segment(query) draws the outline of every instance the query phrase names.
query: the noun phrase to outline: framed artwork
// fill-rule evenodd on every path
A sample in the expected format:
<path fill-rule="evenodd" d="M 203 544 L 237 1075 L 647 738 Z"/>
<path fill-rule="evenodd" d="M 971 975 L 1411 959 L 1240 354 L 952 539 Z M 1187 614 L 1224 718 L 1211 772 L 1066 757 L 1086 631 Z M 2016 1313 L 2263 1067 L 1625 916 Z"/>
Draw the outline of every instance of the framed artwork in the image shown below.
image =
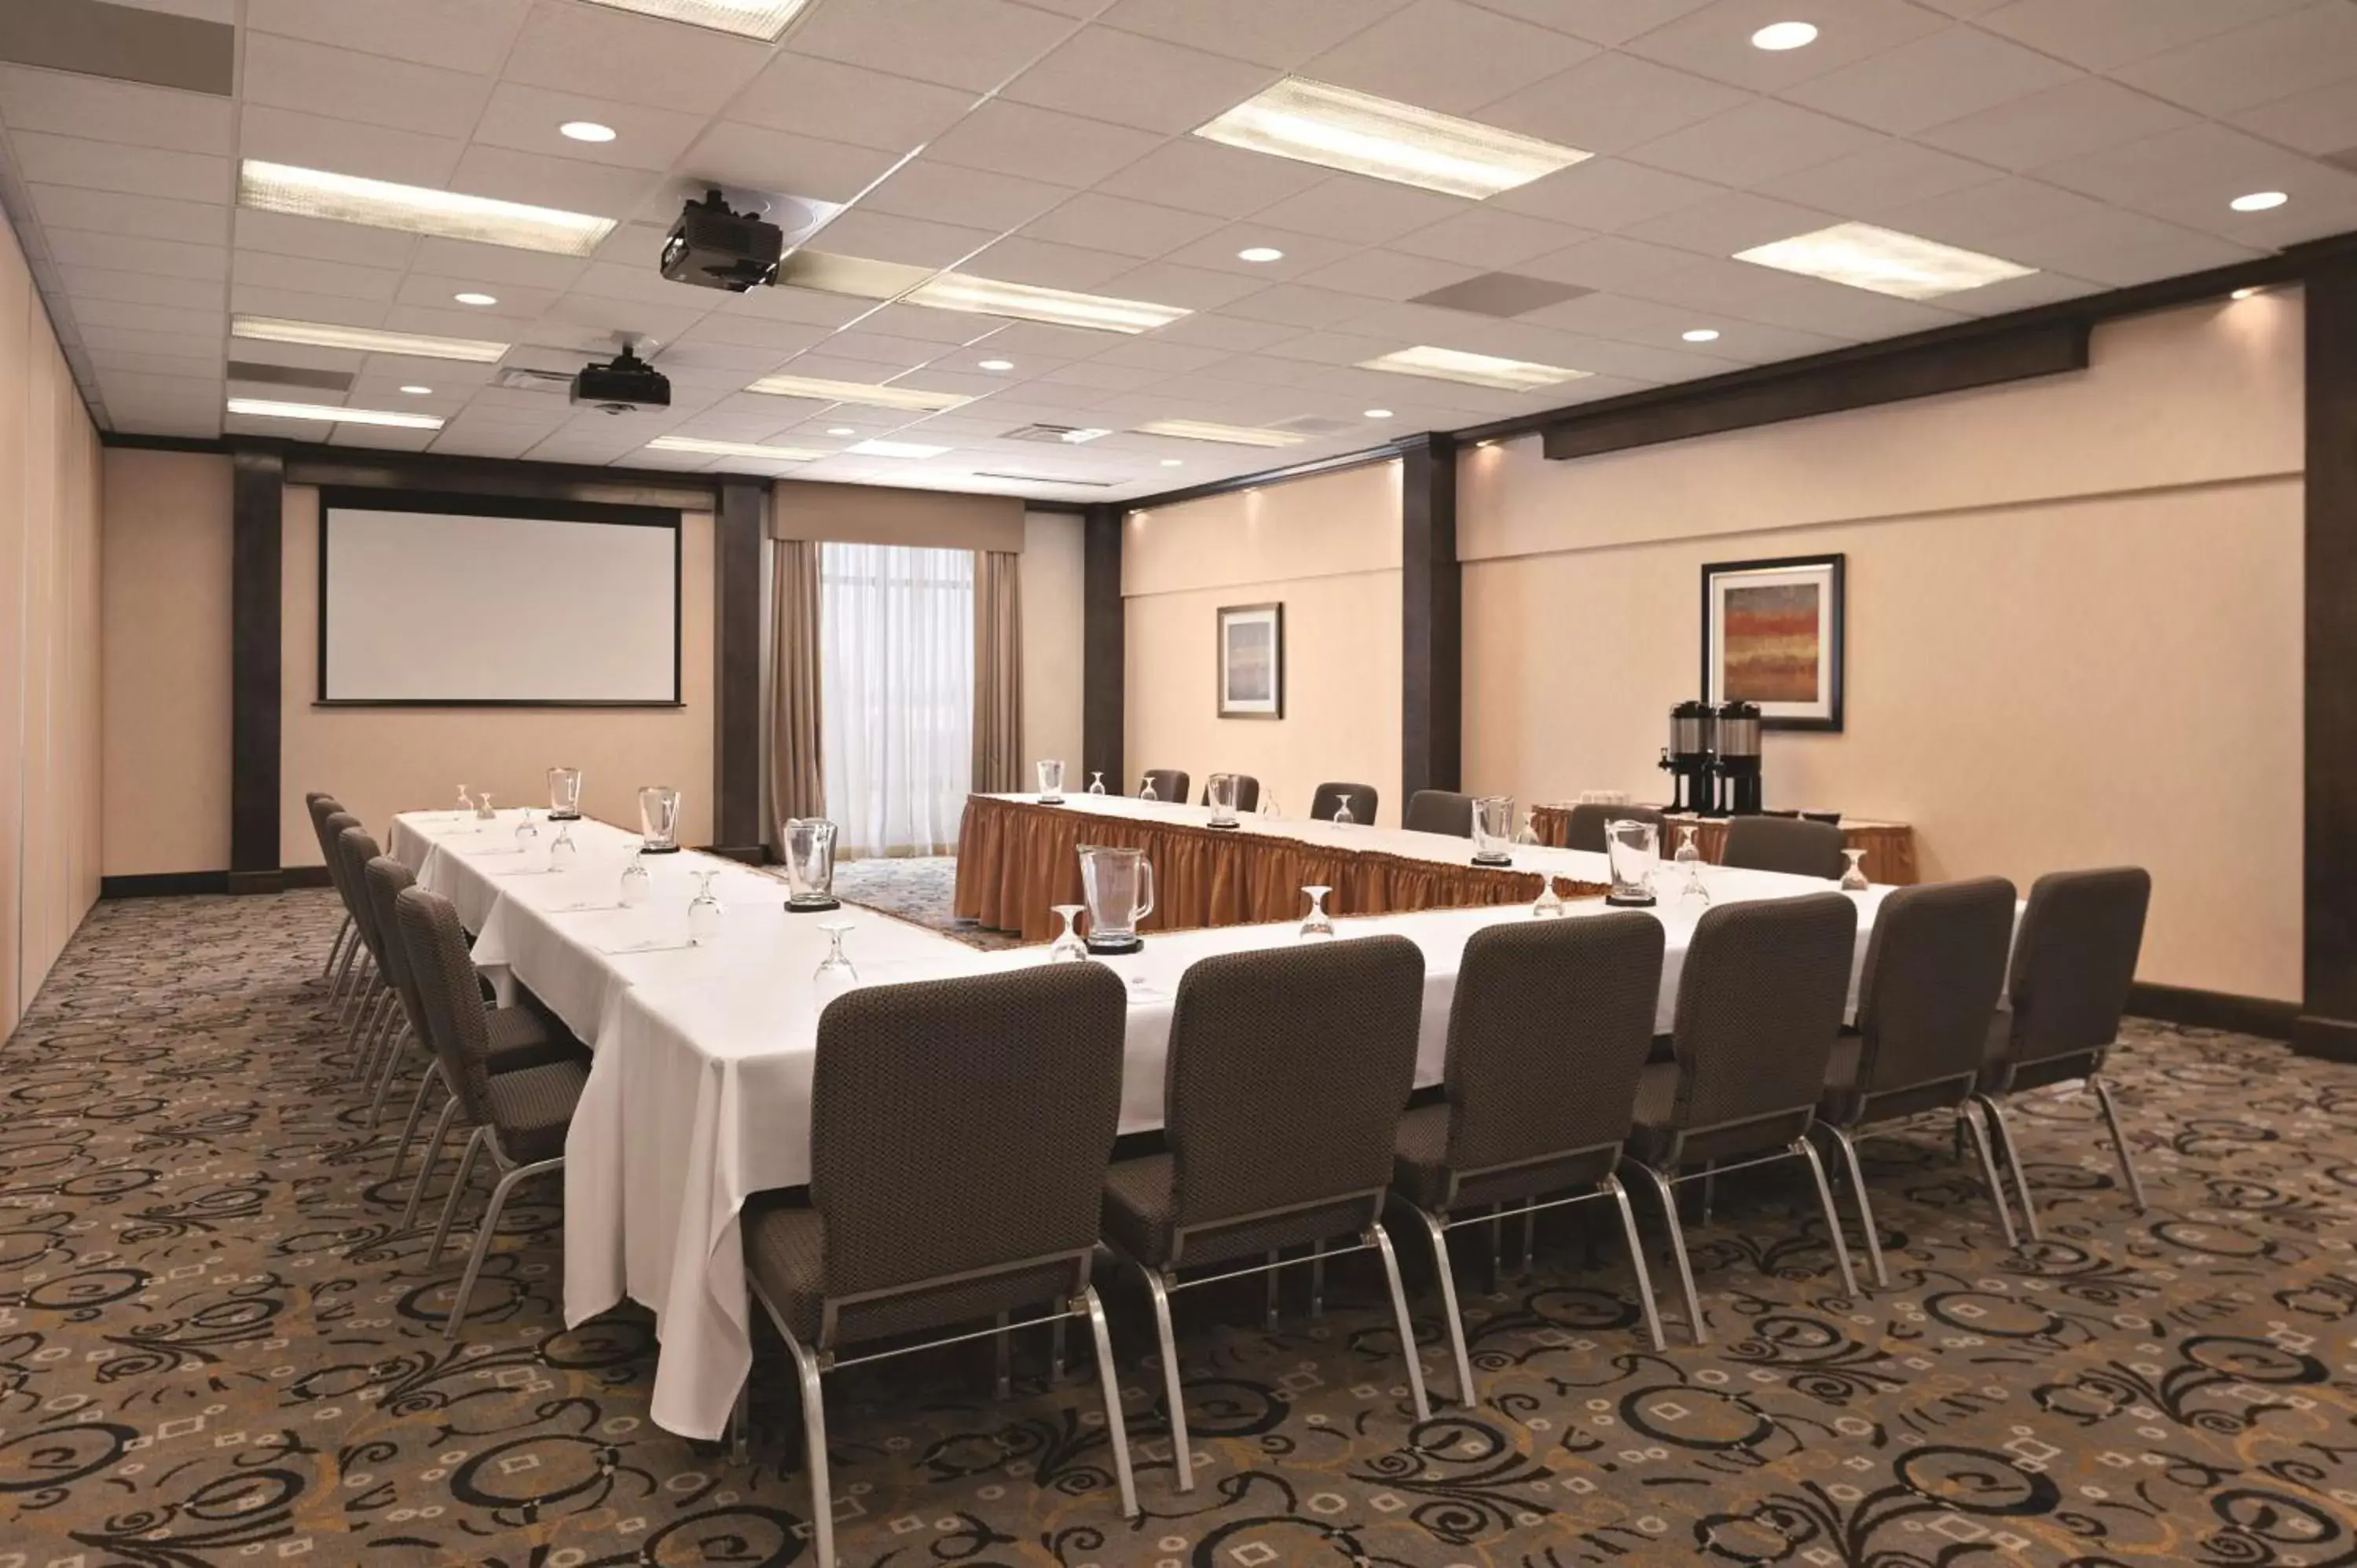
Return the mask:
<path fill-rule="evenodd" d="M 1844 555 L 1836 554 L 1706 564 L 1702 569 L 1702 687 L 1707 702 L 1748 701 L 1759 705 L 1766 730 L 1839 732 L 1843 729 L 1844 636 Z"/>
<path fill-rule="evenodd" d="M 1283 715 L 1283 606 L 1279 603 L 1219 607 L 1218 612 L 1218 715 L 1223 718 L 1280 719 Z"/>

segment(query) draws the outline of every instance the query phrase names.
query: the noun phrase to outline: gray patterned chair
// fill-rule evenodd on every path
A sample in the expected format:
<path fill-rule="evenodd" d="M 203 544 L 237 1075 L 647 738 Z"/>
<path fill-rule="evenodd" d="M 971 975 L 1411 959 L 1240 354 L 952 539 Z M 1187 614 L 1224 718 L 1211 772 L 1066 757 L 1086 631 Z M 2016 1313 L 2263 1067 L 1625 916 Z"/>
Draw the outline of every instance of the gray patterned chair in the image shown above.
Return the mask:
<path fill-rule="evenodd" d="M 1656 828 L 1657 841 L 1664 856 L 1670 853 L 1664 814 L 1660 809 L 1648 806 L 1583 803 L 1574 806 L 1567 822 L 1566 848 L 1595 853 L 1606 853 L 1606 824 L 1611 821 L 1632 820 L 1650 822 Z"/>
<path fill-rule="evenodd" d="M 1307 1246 L 1318 1267 L 1334 1237 L 1356 1238 L 1344 1251 L 1377 1250 L 1386 1273 L 1417 1421 L 1430 1414 L 1396 1258 L 1380 1220 L 1401 1112 L 1413 1086 L 1424 984 L 1422 951 L 1403 936 L 1383 936 L 1210 957 L 1189 966 L 1180 982 L 1170 1025 L 1164 1117 L 1168 1152 L 1116 1163 L 1105 1179 L 1103 1225 L 1107 1244 L 1145 1274 L 1157 1319 L 1178 1492 L 1193 1489 L 1192 1468 L 1169 1296 L 1199 1283 L 1287 1266 L 1280 1249 Z M 1179 1268 L 1205 1264 L 1241 1265 L 1181 1283 Z"/>
<path fill-rule="evenodd" d="M 845 1348 L 991 1318 L 1003 1352 L 1010 1310 L 1048 1303 L 1059 1331 L 1069 1317 L 1086 1318 L 1092 1337 L 1124 1517 L 1138 1512 L 1109 1333 L 1091 1277 L 1101 1192 L 1119 1116 L 1126 1005 L 1122 982 L 1094 963 L 1038 966 L 1002 975 L 867 987 L 835 999 L 819 1018 L 811 1110 L 811 1179 L 806 1208 L 766 1198 L 748 1205 L 742 1232 L 749 1290 L 786 1343 L 799 1375 L 816 1564 L 835 1562 L 821 1374 L 838 1368 L 978 1336 L 960 1332 L 845 1358 Z M 749 1375 L 731 1425 L 742 1455 L 749 1400 Z"/>
<path fill-rule="evenodd" d="M 1673 1032 L 1674 1060 L 1648 1066 L 1641 1081 L 1628 1152 L 1660 1197 L 1693 1338 L 1708 1341 L 1677 1211 L 1674 1189 L 1679 1183 L 1787 1157 L 1801 1157 L 1810 1166 L 1846 1293 L 1855 1296 L 1857 1285 L 1822 1163 L 1808 1137 L 1843 1021 L 1855 943 L 1857 909 L 1847 895 L 1831 892 L 1713 907 L 1700 918 L 1681 972 Z"/>
<path fill-rule="evenodd" d="M 1409 800 L 1402 826 L 1408 831 L 1439 833 L 1469 838 L 1473 836 L 1473 797 L 1458 792 L 1427 789 L 1415 791 Z"/>
<path fill-rule="evenodd" d="M 327 817 L 345 810 L 330 793 L 310 790 L 306 795 L 306 805 L 314 824 L 315 835 L 319 839 L 324 859 L 328 846 L 324 822 Z M 352 917 L 348 909 L 333 940 L 323 967 L 321 978 L 332 986 L 339 960 L 344 956 L 346 945 L 354 934 Z"/>
<path fill-rule="evenodd" d="M 1401 1120 L 1394 1146 L 1393 1192 L 1419 1219 L 1430 1244 L 1441 1289 L 1460 1403 L 1478 1402 L 1445 1237 L 1449 1229 L 1474 1222 L 1497 1224 L 1491 1216 L 1450 1214 L 1490 1206 L 1518 1206 L 1526 1218 L 1536 1210 L 1605 1197 L 1616 1204 L 1630 1252 L 1643 1320 L 1653 1349 L 1664 1347 L 1648 1273 L 1628 1197 L 1615 1175 L 1652 1038 L 1664 945 L 1663 927 L 1650 915 L 1631 911 L 1583 918 L 1491 926 L 1475 933 L 1464 951 L 1449 1016 L 1445 1101 L 1411 1110 Z"/>
<path fill-rule="evenodd" d="M 1722 865 L 1838 880 L 1846 869 L 1844 832 L 1833 824 L 1803 819 L 1763 815 L 1748 815 L 1731 818 L 1721 856 Z"/>
<path fill-rule="evenodd" d="M 1346 782 L 1325 782 L 1318 785 L 1314 791 L 1309 814 L 1315 820 L 1330 822 L 1342 804 L 1348 802 L 1353 822 L 1363 826 L 1374 822 L 1379 804 L 1379 793 L 1373 787 Z"/>
<path fill-rule="evenodd" d="M 345 1047 L 353 1055 L 350 1076 L 355 1082 L 365 1082 L 368 1066 L 394 1014 L 394 998 L 383 969 L 378 930 L 367 902 L 361 868 L 380 852 L 372 837 L 348 813 L 335 813 L 326 819 L 329 877 L 344 901 L 354 925 L 358 946 L 366 962 L 354 979 Z"/>
<path fill-rule="evenodd" d="M 1151 788 L 1159 802 L 1183 804 L 1190 788 L 1190 775 L 1183 770 L 1162 768 L 1147 769 L 1142 779 L 1139 793 L 1142 797 L 1147 788 Z"/>
<path fill-rule="evenodd" d="M 2108 1047 L 2115 1043 L 2136 967 L 2150 894 L 2150 875 L 2141 868 L 2126 867 L 2048 874 L 2036 881 L 2029 893 L 2012 955 L 2008 1010 L 1998 1013 L 1976 1092 L 1996 1130 L 2022 1205 L 2024 1220 L 2031 1240 L 2041 1234 L 2014 1138 L 1996 1097 L 2077 1079 L 2093 1090 L 2113 1139 L 2117 1161 L 2136 1213 L 2147 1205 L 2108 1084 L 2100 1075 Z"/>
<path fill-rule="evenodd" d="M 1974 1096 L 2005 973 L 2012 936 L 2016 889 L 2006 878 L 1987 878 L 1895 888 L 1879 903 L 1863 965 L 1855 1033 L 1844 1033 L 1831 1058 L 1817 1118 L 1846 1163 L 1876 1284 L 1890 1283 L 1855 1144 L 1865 1133 L 1944 1111 L 1975 1144 L 2007 1247 L 2016 1243 L 2009 1212 Z"/>

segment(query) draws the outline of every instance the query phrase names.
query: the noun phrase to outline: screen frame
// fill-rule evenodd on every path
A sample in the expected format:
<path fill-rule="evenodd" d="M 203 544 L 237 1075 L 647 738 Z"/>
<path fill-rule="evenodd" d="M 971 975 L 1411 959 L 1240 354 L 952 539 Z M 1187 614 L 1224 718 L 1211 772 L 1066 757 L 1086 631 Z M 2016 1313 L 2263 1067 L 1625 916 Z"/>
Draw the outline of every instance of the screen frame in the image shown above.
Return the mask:
<path fill-rule="evenodd" d="M 655 709 L 683 708 L 683 513 L 678 510 L 620 504 L 354 487 L 323 487 L 319 489 L 317 523 L 317 565 L 315 613 L 315 708 Z M 471 516 L 669 529 L 672 534 L 672 695 L 667 699 L 428 698 L 331 697 L 328 690 L 328 607 L 329 572 L 329 514 L 338 508 L 360 510 Z"/>

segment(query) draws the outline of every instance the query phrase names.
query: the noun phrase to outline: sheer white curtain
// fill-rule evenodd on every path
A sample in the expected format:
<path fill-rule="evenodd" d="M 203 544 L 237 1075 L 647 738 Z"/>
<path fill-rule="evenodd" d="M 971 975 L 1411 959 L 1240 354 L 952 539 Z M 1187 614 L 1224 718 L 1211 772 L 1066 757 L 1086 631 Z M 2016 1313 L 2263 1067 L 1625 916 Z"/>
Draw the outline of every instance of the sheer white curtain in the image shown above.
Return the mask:
<path fill-rule="evenodd" d="M 838 853 L 845 857 L 952 854 L 971 781 L 974 669 L 974 555 L 969 551 L 828 542 L 821 550 L 822 754 L 828 816 L 838 824 Z"/>

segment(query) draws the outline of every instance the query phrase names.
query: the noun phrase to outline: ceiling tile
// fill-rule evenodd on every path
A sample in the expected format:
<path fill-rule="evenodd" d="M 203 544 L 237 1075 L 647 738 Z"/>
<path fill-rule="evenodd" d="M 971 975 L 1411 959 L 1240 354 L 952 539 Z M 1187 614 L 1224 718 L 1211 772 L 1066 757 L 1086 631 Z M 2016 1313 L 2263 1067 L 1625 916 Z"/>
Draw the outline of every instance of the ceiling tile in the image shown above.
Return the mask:
<path fill-rule="evenodd" d="M 1462 199 L 1349 175 L 1322 175 L 1314 185 L 1251 212 L 1252 220 L 1294 231 L 1361 243 L 1382 243 L 1469 209 L 1470 204 Z M 1260 163 L 1283 162 L 1264 157 Z"/>
<path fill-rule="evenodd" d="M 1531 257 L 1558 250 L 1590 236 L 1587 231 L 1568 225 L 1482 204 L 1389 242 L 1390 250 L 1486 269 L 1508 269 Z"/>
<path fill-rule="evenodd" d="M 1169 141 L 1099 183 L 1103 193 L 1223 217 L 1242 217 L 1322 183 L 1327 172 L 1303 164 L 1252 153 L 1187 135 Z M 1288 220 L 1288 226 L 1318 232 L 1314 226 Z"/>
<path fill-rule="evenodd" d="M 2083 77 L 1987 110 L 1929 126 L 1917 134 L 1922 141 L 2007 169 L 2022 170 L 2154 135 L 2194 123 L 2194 115 L 2158 99 L 2097 77 Z"/>
<path fill-rule="evenodd" d="M 1159 329 L 1157 336 L 1161 340 L 1221 349 L 1232 353 L 1254 353 L 1297 334 L 1300 329 L 1275 323 L 1252 321 L 1211 312 L 1197 312 Z"/>
<path fill-rule="evenodd" d="M 29 183 L 71 186 L 135 196 L 228 203 L 233 193 L 233 165 L 227 157 L 130 145 L 27 131 L 12 133 L 9 141 L 16 156 L 16 173 Z"/>
<path fill-rule="evenodd" d="M 1017 236 L 1000 240 L 966 263 L 962 270 L 978 276 L 1034 286 L 1108 293 L 1103 286 L 1109 279 L 1135 270 L 1136 259 L 1115 252 L 1060 244 Z"/>
<path fill-rule="evenodd" d="M 638 208 L 657 188 L 660 177 L 644 169 L 615 166 L 479 144 L 468 148 L 449 181 L 451 187 L 469 193 L 622 220 Z"/>
<path fill-rule="evenodd" d="M 188 359 L 223 358 L 223 335 L 219 329 L 199 334 L 154 332 L 133 328 L 91 325 L 81 328 L 81 337 L 92 352 L 108 351 L 151 354 Z"/>
<path fill-rule="evenodd" d="M 1629 154 L 1633 161 L 1724 184 L 1746 187 L 1876 146 L 1877 134 L 1796 106 L 1760 99 L 1700 124 L 1644 144 Z"/>
<path fill-rule="evenodd" d="M 1991 316 L 2104 292 L 2107 286 L 2049 269 L 1942 296 L 1941 307 L 1974 316 Z"/>
<path fill-rule="evenodd" d="M 2014 260 L 2117 286 L 2252 259 L 2259 251 L 2147 216 L 2115 209 L 2101 208 L 2082 219 L 2018 236 L 2010 243 Z"/>
<path fill-rule="evenodd" d="M 229 252 L 225 247 L 55 228 L 47 232 L 52 255 L 59 267 L 86 266 L 166 274 L 222 281 L 229 275 Z"/>
<path fill-rule="evenodd" d="M 393 6 L 378 0 L 245 0 L 244 19 L 249 33 L 283 35 L 321 44 L 475 74 L 496 72 L 523 16 L 529 0 L 404 0 Z"/>
<path fill-rule="evenodd" d="M 1407 0 L 1286 0 L 1282 5 L 1264 0 L 1119 0 L 1099 18 L 1114 27 L 1279 69 L 1292 69 L 1396 12 Z"/>
<path fill-rule="evenodd" d="M 1761 50 L 1749 41 L 1762 26 L 1795 18 L 1792 0 L 1717 0 L 1627 43 L 1627 52 L 1732 85 L 1765 92 L 1787 91 L 1798 84 L 1928 35 L 1944 27 L 1943 19 L 1903 0 L 1810 0 L 1803 18 L 1820 27 L 1819 38 L 1806 48 L 1781 51 Z"/>
<path fill-rule="evenodd" d="M 1465 115 L 1505 95 L 1575 66 L 1597 53 L 1593 45 L 1456 0 L 1415 0 L 1409 5 L 1307 63 L 1301 75 L 1448 113 Z"/>
<path fill-rule="evenodd" d="M 810 244 L 819 252 L 922 267 L 942 268 L 955 265 L 998 237 L 996 231 L 943 224 L 867 209 L 864 205 L 842 213 L 816 234 Z"/>
<path fill-rule="evenodd" d="M 551 3 L 535 5 L 507 57 L 502 73 L 508 81 L 695 114 L 714 114 L 767 63 L 770 50 L 762 42 L 598 5 Z"/>
<path fill-rule="evenodd" d="M 881 305 L 859 319 L 860 328 L 910 338 L 926 339 L 947 345 L 962 345 L 986 338 L 994 338 L 1009 325 L 998 318 L 900 303 Z M 723 329 L 735 330 L 735 323 L 727 323 Z"/>
<path fill-rule="evenodd" d="M 1563 221 L 1586 230 L 1609 232 L 1721 194 L 1726 188 L 1617 158 L 1598 157 L 1493 199 L 1493 206 Z"/>
<path fill-rule="evenodd" d="M 74 318 L 89 327 L 109 327 L 192 337 L 222 334 L 226 328 L 219 309 L 147 304 L 113 299 L 83 298 L 75 301 Z"/>
<path fill-rule="evenodd" d="M 2331 201 L 2347 202 L 2357 191 L 2357 177 L 2332 169 L 2224 125 L 2199 124 L 2140 142 L 2107 149 L 2040 169 L 2039 178 L 2114 204 L 2265 245 L 2276 237 L 2275 225 L 2306 220 L 2310 215 L 2295 210 Z M 2292 204 L 2272 212 L 2238 214 L 2228 205 L 2233 198 L 2255 190 L 2282 190 L 2292 195 Z"/>
<path fill-rule="evenodd" d="M 307 43 L 270 34 L 251 33 L 245 38 L 242 92 L 247 102 L 390 128 L 446 136 L 463 136 L 470 130 L 489 94 L 490 81 L 485 77 Z"/>
<path fill-rule="evenodd" d="M 252 103 L 242 109 L 238 150 L 244 156 L 430 188 L 445 187 L 466 145 L 460 138 L 405 131 Z"/>
<path fill-rule="evenodd" d="M 1297 327 L 1306 329 L 1321 329 L 1364 314 L 1368 303 L 1362 297 L 1298 285 L 1282 284 L 1254 293 L 1223 307 L 1224 314 L 1247 319 Z"/>
<path fill-rule="evenodd" d="M 702 116 L 571 92 L 503 82 L 496 86 L 472 134 L 475 144 L 596 164 L 653 171 L 668 170 L 694 141 L 705 123 Z M 617 133 L 610 143 L 586 143 L 564 137 L 558 127 L 575 120 L 603 124 Z"/>
<path fill-rule="evenodd" d="M 0 66 L 0 122 L 14 129 L 53 132 L 104 141 L 227 156 L 233 150 L 234 102 L 218 97 L 62 72 Z"/>
<path fill-rule="evenodd" d="M 2335 84 L 2233 113 L 2227 118 L 2237 126 L 2271 140 L 2317 156 L 2341 155 L 2341 167 L 2357 167 L 2344 157 L 2347 149 L 2357 148 L 2357 92 L 2352 92 L 2345 84 Z"/>
<path fill-rule="evenodd" d="M 825 339 L 820 353 L 895 370 L 909 370 L 959 350 L 936 341 L 899 338 L 855 327 L 837 333 Z M 865 379 L 880 379 L 882 371 L 871 371 Z"/>
<path fill-rule="evenodd" d="M 861 5 L 820 4 L 791 35 L 794 52 L 978 91 L 993 91 L 1060 41 L 1073 28 L 1071 20 L 1006 0 L 865 0 Z"/>
<path fill-rule="evenodd" d="M 1027 224 L 1023 231 L 1029 237 L 1115 251 L 1141 258 L 1157 257 L 1200 238 L 1222 226 L 1214 216 L 1086 191 L 1077 195 Z"/>
<path fill-rule="evenodd" d="M 1222 308 L 1239 299 L 1253 297 L 1273 286 L 1261 278 L 1165 262 L 1153 262 L 1107 280 L 1101 291 L 1117 297 L 1176 306 L 1193 310 Z"/>
<path fill-rule="evenodd" d="M 2213 117 L 2244 109 L 2357 77 L 2357 5 L 2343 1 L 2312 5 L 2120 68 L 2113 73 L 2118 80 Z"/>
<path fill-rule="evenodd" d="M 987 101 L 929 145 L 928 156 L 955 166 L 1085 188 L 1152 151 L 1162 140 L 1157 134 L 996 99 Z"/>
<path fill-rule="evenodd" d="M 1403 300 L 1479 275 L 1483 268 L 1379 249 L 1367 249 L 1306 274 L 1302 281 L 1313 286 L 1383 299 Z"/>
<path fill-rule="evenodd" d="M 1946 193 L 1891 210 L 1888 225 L 1903 231 L 2002 256 L 2004 244 L 2020 233 L 2088 218 L 2102 209 L 2102 203 L 2036 179 L 2004 177 Z"/>
<path fill-rule="evenodd" d="M 576 282 L 590 263 L 582 259 L 438 238 L 419 239 L 413 263 L 419 271 L 443 275 L 476 278 L 489 285 L 509 284 L 560 290 Z"/>
<path fill-rule="evenodd" d="M 1808 278 L 1797 278 L 1748 306 L 1742 315 L 1775 325 L 1863 340 L 1952 325 L 1960 318 L 1955 313 L 1869 291 Z"/>
<path fill-rule="evenodd" d="M 1833 214 L 1745 192 L 1731 192 L 1626 228 L 1620 231 L 1631 238 L 1717 257 L 1727 257 L 1770 242 L 1815 231 L 1841 220 Z"/>
<path fill-rule="evenodd" d="M 803 55 L 780 54 L 728 105 L 730 117 L 754 124 L 896 152 L 912 151 L 952 125 L 977 102 L 974 90 L 940 85 Z"/>
<path fill-rule="evenodd" d="M 2108 70 L 2256 22 L 2308 4 L 2310 0 L 2005 0 L 1978 16 L 1979 26 L 2091 70 Z"/>
<path fill-rule="evenodd" d="M 1600 45 L 1618 46 L 1669 24 L 1709 4 L 1712 0 L 1482 0 L 1487 8 L 1563 31 Z"/>
<path fill-rule="evenodd" d="M 1987 181 L 1995 173 L 1988 166 L 1906 141 L 1889 140 L 1864 151 L 1766 182 L 1759 193 L 1848 217 L 1878 221 L 1885 211 L 1943 193 Z"/>
<path fill-rule="evenodd" d="M 1261 91 L 1278 77 L 1272 70 L 1109 27 L 1085 28 L 1017 78 L 1002 95 L 1015 102 L 1164 134 L 1189 131 Z"/>
<path fill-rule="evenodd" d="M 2075 70 L 2034 51 L 1969 27 L 1952 27 L 1787 90 L 1784 97 L 1843 118 L 1900 134 L 1993 108 L 2080 79 Z"/>
<path fill-rule="evenodd" d="M 390 301 L 398 291 L 403 274 L 397 271 L 247 250 L 232 254 L 232 278 L 239 284 L 304 291 L 364 300 Z"/>
<path fill-rule="evenodd" d="M 730 121 L 716 122 L 686 156 L 685 172 L 699 179 L 766 192 L 795 195 L 837 203 L 849 201 L 892 166 L 896 157 L 891 153 L 776 131 Z"/>
<path fill-rule="evenodd" d="M 1721 113 L 1747 102 L 1749 95 L 1738 89 L 1631 56 L 1603 54 L 1487 105 L 1480 117 L 1486 122 L 1593 153 L 1616 153 Z"/>
<path fill-rule="evenodd" d="M 861 208 L 1003 232 L 1021 226 L 1072 194 L 1068 188 L 1025 178 L 956 166 L 924 156 L 904 164 L 861 201 Z"/>
<path fill-rule="evenodd" d="M 106 299 L 190 309 L 221 311 L 227 294 L 220 280 L 165 274 L 132 272 L 103 268 L 68 266 L 59 269 L 69 295 L 76 299 Z"/>
<path fill-rule="evenodd" d="M 51 228 L 63 227 L 218 246 L 228 240 L 231 209 L 225 206 L 152 198 L 127 203 L 113 194 L 65 186 L 32 185 L 27 187 L 39 223 Z"/>
<path fill-rule="evenodd" d="M 1291 231 L 1254 219 L 1222 228 L 1192 243 L 1171 252 L 1166 259 L 1173 263 L 1231 273 L 1262 285 L 1294 278 L 1311 269 L 1339 260 L 1359 248 L 1354 242 Z M 1282 251 L 1282 256 L 1274 262 L 1247 262 L 1239 253 L 1247 248 L 1268 248 Z"/>
<path fill-rule="evenodd" d="M 416 236 L 359 225 L 241 209 L 235 212 L 234 242 L 241 251 L 258 252 L 400 271 L 413 261 L 421 242 Z"/>

